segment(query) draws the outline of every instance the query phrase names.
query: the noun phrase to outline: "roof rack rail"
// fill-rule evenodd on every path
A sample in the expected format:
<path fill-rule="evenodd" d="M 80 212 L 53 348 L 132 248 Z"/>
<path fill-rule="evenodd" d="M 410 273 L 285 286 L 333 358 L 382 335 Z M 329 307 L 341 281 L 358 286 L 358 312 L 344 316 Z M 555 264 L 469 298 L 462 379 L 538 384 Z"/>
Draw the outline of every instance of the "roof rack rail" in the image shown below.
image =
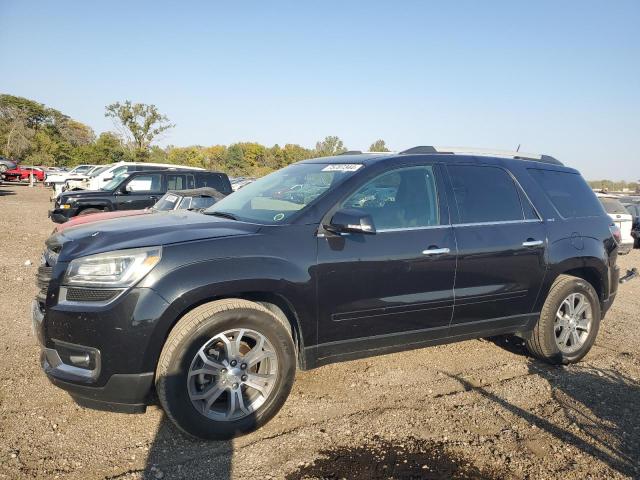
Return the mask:
<path fill-rule="evenodd" d="M 351 150 L 338 154 L 338 156 L 343 155 L 348 155 L 369 154 L 381 154 L 379 155 L 386 154 L 391 154 L 395 153 L 390 151 L 389 152 L 375 151 L 366 151 L 354 150 Z"/>
<path fill-rule="evenodd" d="M 464 147 L 451 147 L 429 146 L 418 146 L 400 152 L 400 154 L 432 154 L 436 153 L 445 154 L 464 154 L 489 156 L 508 157 L 516 159 L 531 160 L 551 164 L 563 166 L 561 162 L 552 156 L 541 154 L 531 154 L 522 152 Z"/>

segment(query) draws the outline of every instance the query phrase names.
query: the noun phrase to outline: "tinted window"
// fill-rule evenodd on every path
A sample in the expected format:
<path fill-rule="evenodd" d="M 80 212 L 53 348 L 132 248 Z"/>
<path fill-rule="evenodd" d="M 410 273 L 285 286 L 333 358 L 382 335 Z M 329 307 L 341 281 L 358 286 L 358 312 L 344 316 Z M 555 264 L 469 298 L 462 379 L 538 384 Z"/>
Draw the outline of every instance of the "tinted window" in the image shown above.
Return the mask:
<path fill-rule="evenodd" d="M 454 194 L 459 216 L 459 223 L 478 223 L 523 220 L 523 212 L 518 191 L 510 175 L 501 168 L 481 166 L 452 165 L 448 166 L 453 186 Z"/>
<path fill-rule="evenodd" d="M 217 190 L 222 193 L 231 193 L 232 189 L 229 181 L 227 176 L 215 173 L 202 173 L 200 174 L 196 174 L 196 188 L 211 187 Z"/>
<path fill-rule="evenodd" d="M 600 216 L 604 213 L 601 205 L 596 196 L 591 189 L 580 175 L 575 173 L 536 169 L 529 169 L 530 175 L 543 190 L 555 208 L 562 217 L 567 218 L 576 218 L 596 216 Z"/>
<path fill-rule="evenodd" d="M 167 190 L 182 190 L 186 188 L 186 182 L 185 175 L 169 174 L 167 176 Z"/>
<path fill-rule="evenodd" d="M 342 203 L 343 208 L 357 209 L 362 210 L 371 215 L 377 230 L 422 227 L 440 224 L 436 186 L 432 168 L 424 166 L 397 170 L 380 175 L 363 186 Z"/>
<path fill-rule="evenodd" d="M 155 174 L 145 174 L 136 176 L 130 180 L 126 187 L 128 191 L 137 192 L 156 192 L 161 191 L 161 173 Z"/>
<path fill-rule="evenodd" d="M 610 214 L 628 214 L 628 212 L 618 199 L 605 197 L 599 197 L 600 201 L 604 207 L 606 212 Z"/>

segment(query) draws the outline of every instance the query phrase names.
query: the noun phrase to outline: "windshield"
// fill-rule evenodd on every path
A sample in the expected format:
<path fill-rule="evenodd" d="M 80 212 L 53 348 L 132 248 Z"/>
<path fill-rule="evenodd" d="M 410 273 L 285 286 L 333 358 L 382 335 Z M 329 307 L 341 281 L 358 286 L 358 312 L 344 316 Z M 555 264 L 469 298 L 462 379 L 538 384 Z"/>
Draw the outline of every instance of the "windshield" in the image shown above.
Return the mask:
<path fill-rule="evenodd" d="M 181 198 L 172 193 L 167 193 L 162 197 L 154 204 L 152 208 L 159 211 L 167 211 L 174 210 L 178 201 Z"/>
<path fill-rule="evenodd" d="M 90 165 L 81 165 L 76 167 L 69 172 L 70 173 L 76 174 L 88 172 L 87 171 L 90 169 L 94 167 Z"/>
<path fill-rule="evenodd" d="M 115 190 L 118 186 L 124 179 L 128 177 L 128 174 L 122 174 L 124 175 L 117 176 L 115 177 L 101 188 L 100 190 L 107 191 L 111 191 Z"/>
<path fill-rule="evenodd" d="M 227 214 L 240 220 L 259 223 L 274 224 L 284 224 L 297 212 L 302 210 L 330 189 L 334 188 L 356 172 L 363 165 L 354 164 L 302 163 L 292 165 L 272 173 L 247 185 L 219 201 L 204 212 L 208 214 Z"/>
<path fill-rule="evenodd" d="M 87 174 L 88 177 L 93 178 L 95 177 L 109 168 L 109 166 L 103 166 L 90 171 Z"/>

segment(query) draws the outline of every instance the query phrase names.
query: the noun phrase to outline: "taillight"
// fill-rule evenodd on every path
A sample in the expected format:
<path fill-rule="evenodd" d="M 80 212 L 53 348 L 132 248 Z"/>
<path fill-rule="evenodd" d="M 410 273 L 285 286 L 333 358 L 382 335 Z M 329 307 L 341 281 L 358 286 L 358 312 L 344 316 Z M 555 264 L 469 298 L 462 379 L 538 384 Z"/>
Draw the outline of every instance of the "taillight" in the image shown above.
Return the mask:
<path fill-rule="evenodd" d="M 609 227 L 611 233 L 617 244 L 620 244 L 622 240 L 622 236 L 620 228 L 615 224 L 611 224 Z"/>

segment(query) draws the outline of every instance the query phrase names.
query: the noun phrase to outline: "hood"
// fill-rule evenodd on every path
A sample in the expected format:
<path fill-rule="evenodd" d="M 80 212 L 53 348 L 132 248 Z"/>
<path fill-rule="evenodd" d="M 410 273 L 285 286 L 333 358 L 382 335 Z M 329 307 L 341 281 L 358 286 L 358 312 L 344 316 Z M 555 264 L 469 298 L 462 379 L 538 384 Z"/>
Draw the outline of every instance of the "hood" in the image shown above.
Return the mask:
<path fill-rule="evenodd" d="M 188 211 L 174 211 L 170 212 L 157 212 L 151 215 L 141 215 L 130 217 L 123 217 L 95 223 L 82 224 L 52 235 L 47 242 L 48 246 L 58 251 L 62 248 L 60 260 L 64 261 L 81 256 L 122 249 L 161 245 L 214 238 L 254 234 L 260 229 L 260 225 L 246 223 Z"/>
<path fill-rule="evenodd" d="M 68 199 L 74 199 L 111 196 L 109 195 L 113 192 L 110 192 L 99 190 L 69 190 L 59 194 L 58 198 L 61 204 L 66 203 Z"/>

